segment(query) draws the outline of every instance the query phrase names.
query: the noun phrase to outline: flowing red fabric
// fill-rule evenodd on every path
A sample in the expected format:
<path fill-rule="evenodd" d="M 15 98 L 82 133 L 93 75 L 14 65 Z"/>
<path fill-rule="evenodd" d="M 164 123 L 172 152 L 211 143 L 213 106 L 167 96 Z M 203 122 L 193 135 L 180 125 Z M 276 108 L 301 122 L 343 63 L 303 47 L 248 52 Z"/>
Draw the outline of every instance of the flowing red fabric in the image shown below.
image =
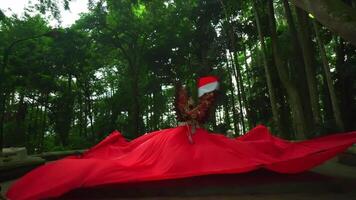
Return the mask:
<path fill-rule="evenodd" d="M 203 129 L 198 128 L 193 136 L 195 144 L 189 144 L 187 134 L 188 126 L 179 126 L 179 127 L 162 130 L 146 134 L 128 143 L 119 132 L 115 131 L 102 141 L 79 157 L 68 157 L 54 162 L 48 163 L 32 171 L 14 183 L 7 193 L 7 197 L 12 200 L 29 199 L 39 199 L 60 196 L 65 193 L 76 188 L 91 187 L 108 184 L 126 183 L 179 178 L 212 174 L 242 173 L 262 168 L 282 173 L 298 173 L 309 169 L 331 158 L 356 142 L 356 132 L 337 134 L 300 142 L 291 142 L 272 136 L 266 127 L 258 126 L 243 136 L 231 139 L 219 134 L 210 133 Z"/>

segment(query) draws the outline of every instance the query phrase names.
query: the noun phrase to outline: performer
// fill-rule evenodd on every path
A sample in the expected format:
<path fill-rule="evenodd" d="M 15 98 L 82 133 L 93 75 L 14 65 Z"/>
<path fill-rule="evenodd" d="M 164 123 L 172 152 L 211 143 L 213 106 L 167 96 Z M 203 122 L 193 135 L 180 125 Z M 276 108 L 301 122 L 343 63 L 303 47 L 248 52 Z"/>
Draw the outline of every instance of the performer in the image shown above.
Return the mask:
<path fill-rule="evenodd" d="M 292 142 L 281 139 L 272 135 L 265 126 L 259 125 L 244 135 L 233 139 L 228 138 L 223 135 L 208 132 L 199 126 L 206 120 L 208 111 L 213 103 L 218 85 L 217 79 L 213 77 L 203 77 L 199 82 L 199 103 L 195 108 L 183 87 L 179 89 L 176 107 L 179 119 L 183 122 L 180 126 L 148 133 L 128 143 L 118 131 L 115 131 L 98 144 L 79 156 L 73 156 L 45 164 L 27 174 L 14 183 L 7 193 L 7 197 L 12 200 L 19 200 L 40 199 L 58 197 L 74 189 L 81 188 L 87 188 L 113 184 L 182 178 L 212 174 L 243 173 L 262 168 L 281 173 L 297 173 L 305 171 L 322 163 L 340 153 L 356 142 L 356 131 L 347 133 L 341 133 L 299 142 Z"/>
<path fill-rule="evenodd" d="M 186 88 L 180 85 L 176 86 L 176 98 L 175 107 L 177 116 L 177 120 L 181 122 L 180 125 L 186 125 L 188 130 L 187 134 L 188 134 L 189 143 L 193 144 L 192 134 L 194 134 L 196 129 L 200 127 L 207 120 L 209 116 L 209 112 L 215 100 L 216 95 L 216 91 L 219 87 L 219 84 L 217 78 L 213 76 L 206 76 L 208 77 L 203 77 L 199 79 L 198 86 L 198 90 L 199 104 L 194 108 L 194 101 L 192 97 L 188 97 L 187 93 Z"/>

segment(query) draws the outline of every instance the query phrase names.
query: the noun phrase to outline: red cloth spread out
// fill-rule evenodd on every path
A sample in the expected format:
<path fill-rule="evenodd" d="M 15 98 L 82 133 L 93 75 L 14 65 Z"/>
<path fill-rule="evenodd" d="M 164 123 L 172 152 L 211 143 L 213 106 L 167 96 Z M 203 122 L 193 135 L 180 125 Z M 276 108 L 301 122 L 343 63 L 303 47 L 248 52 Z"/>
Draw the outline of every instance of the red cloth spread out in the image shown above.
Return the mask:
<path fill-rule="evenodd" d="M 291 142 L 275 137 L 263 126 L 258 126 L 243 136 L 231 139 L 219 134 L 210 133 L 204 129 L 198 128 L 193 136 L 194 144 L 189 144 L 187 135 L 188 127 L 182 126 L 158 131 L 146 134 L 128 143 L 119 132 L 115 131 L 102 141 L 79 157 L 72 156 L 53 162 L 48 163 L 33 170 L 14 183 L 8 191 L 7 196 L 10 200 L 31 199 L 39 199 L 59 196 L 73 189 L 85 187 L 93 187 L 105 184 L 111 184 L 181 178 L 212 174 L 243 173 L 262 168 L 282 173 L 298 173 L 309 169 L 320 164 L 346 149 L 356 141 L 356 132 L 337 134 L 300 142 Z"/>

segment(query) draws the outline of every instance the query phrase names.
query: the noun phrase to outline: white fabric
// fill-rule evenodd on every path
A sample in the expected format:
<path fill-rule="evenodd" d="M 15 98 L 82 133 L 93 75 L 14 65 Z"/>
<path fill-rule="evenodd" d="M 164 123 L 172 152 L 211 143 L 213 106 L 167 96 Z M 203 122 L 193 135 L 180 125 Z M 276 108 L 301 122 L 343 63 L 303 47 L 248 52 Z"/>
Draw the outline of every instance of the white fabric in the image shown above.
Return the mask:
<path fill-rule="evenodd" d="M 198 97 L 200 97 L 206 93 L 208 93 L 218 89 L 219 88 L 219 84 L 216 80 L 216 82 L 213 82 L 200 87 L 199 86 L 198 93 Z"/>

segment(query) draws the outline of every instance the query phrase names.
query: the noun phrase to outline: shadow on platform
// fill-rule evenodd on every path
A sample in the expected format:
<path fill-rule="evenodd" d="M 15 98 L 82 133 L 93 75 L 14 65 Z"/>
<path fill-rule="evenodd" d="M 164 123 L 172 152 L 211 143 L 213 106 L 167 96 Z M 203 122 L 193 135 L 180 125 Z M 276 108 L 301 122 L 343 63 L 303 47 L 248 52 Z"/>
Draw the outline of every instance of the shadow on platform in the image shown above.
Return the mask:
<path fill-rule="evenodd" d="M 303 193 L 311 194 L 330 193 L 355 193 L 356 180 L 339 178 L 323 175 L 313 172 L 308 172 L 297 174 L 280 174 L 265 170 L 258 170 L 253 172 L 242 174 L 232 174 L 212 175 L 170 180 L 123 184 L 108 185 L 104 185 L 93 188 L 77 189 L 70 192 L 57 199 L 100 199 L 121 198 L 166 197 L 185 197 L 200 196 L 232 195 L 267 194 L 265 195 L 274 194 Z"/>

